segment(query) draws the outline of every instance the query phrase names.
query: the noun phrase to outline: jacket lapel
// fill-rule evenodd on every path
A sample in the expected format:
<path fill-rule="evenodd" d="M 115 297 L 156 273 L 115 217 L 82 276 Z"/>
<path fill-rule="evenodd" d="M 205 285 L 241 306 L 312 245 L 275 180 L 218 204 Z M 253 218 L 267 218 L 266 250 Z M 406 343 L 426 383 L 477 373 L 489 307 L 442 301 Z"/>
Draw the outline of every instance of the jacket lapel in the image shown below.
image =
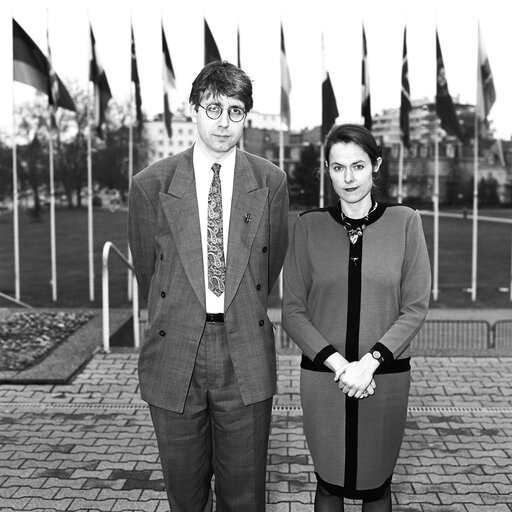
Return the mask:
<path fill-rule="evenodd" d="M 252 168 L 244 153 L 237 150 L 236 158 L 228 243 L 226 274 L 226 292 L 224 306 L 226 312 L 234 297 L 247 266 L 249 259 L 254 238 L 257 232 L 263 213 L 266 208 L 268 193 L 268 187 L 259 187 Z"/>
<path fill-rule="evenodd" d="M 192 148 L 184 153 L 183 157 L 178 164 L 172 181 L 167 193 L 160 193 L 160 200 L 164 213 L 173 235 L 180 258 L 188 278 L 197 296 L 205 309 L 204 273 L 198 208 L 192 157 Z"/>

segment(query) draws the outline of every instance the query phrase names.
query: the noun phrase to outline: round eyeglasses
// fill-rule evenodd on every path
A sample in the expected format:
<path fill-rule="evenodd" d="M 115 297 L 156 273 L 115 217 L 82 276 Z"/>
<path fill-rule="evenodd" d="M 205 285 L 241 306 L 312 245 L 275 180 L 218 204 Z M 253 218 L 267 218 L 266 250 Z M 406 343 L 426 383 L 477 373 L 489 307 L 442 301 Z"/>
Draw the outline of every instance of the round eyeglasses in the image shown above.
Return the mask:
<path fill-rule="evenodd" d="M 245 110 L 240 107 L 236 106 L 232 106 L 227 109 L 223 109 L 217 104 L 210 104 L 205 107 L 199 103 L 199 106 L 205 110 L 208 117 L 213 120 L 219 119 L 224 111 L 227 110 L 229 119 L 233 122 L 239 122 L 243 120 L 246 114 Z"/>

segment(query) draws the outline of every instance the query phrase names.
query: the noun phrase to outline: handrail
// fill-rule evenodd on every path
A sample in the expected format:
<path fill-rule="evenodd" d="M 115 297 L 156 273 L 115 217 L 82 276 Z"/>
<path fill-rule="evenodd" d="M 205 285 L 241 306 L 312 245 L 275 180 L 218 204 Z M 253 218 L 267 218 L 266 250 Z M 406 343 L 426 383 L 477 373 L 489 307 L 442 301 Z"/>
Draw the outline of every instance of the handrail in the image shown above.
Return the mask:
<path fill-rule="evenodd" d="M 4 293 L 0 292 L 0 297 L 26 308 L 30 309 L 34 309 L 29 305 Z"/>
<path fill-rule="evenodd" d="M 102 256 L 102 310 L 103 332 L 103 348 L 105 352 L 109 353 L 110 349 L 109 345 L 110 337 L 109 308 L 109 284 L 108 261 L 110 249 L 113 249 L 115 253 L 121 260 L 132 272 L 132 298 L 133 326 L 134 344 L 135 348 L 140 348 L 139 313 L 138 288 L 133 266 L 130 262 L 111 241 L 106 241 L 103 247 Z"/>

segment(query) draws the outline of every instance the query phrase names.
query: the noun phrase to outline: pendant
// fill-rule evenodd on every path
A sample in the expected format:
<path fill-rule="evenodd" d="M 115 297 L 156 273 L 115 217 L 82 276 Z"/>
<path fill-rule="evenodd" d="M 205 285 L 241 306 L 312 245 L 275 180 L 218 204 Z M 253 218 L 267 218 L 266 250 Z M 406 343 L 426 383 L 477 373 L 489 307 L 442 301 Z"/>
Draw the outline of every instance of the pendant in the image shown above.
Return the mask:
<path fill-rule="evenodd" d="M 360 228 L 353 229 L 349 231 L 348 230 L 348 234 L 350 241 L 353 245 L 356 244 L 360 236 L 362 236 L 362 228 L 364 229 L 364 225 Z"/>

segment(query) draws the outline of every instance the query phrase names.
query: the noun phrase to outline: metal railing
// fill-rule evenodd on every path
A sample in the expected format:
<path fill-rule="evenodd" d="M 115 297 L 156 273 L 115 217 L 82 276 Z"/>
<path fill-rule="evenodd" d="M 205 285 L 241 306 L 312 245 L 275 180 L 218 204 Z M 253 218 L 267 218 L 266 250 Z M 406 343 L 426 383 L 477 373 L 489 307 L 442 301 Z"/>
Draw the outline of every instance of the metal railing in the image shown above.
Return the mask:
<path fill-rule="evenodd" d="M 500 350 L 505 349 L 512 349 L 512 320 L 500 320 L 496 321 L 492 328 L 492 333 L 493 347 Z"/>
<path fill-rule="evenodd" d="M 413 342 L 415 347 L 423 349 L 453 349 L 484 350 L 492 348 L 491 326 L 488 321 L 474 320 L 426 320 Z"/>
<path fill-rule="evenodd" d="M 32 309 L 33 309 L 32 306 L 29 305 L 19 300 L 1 292 L 0 293 L 0 298 L 2 298 L 9 301 L 14 303 L 25 308 Z"/>
<path fill-rule="evenodd" d="M 437 352 L 444 350 L 468 350 L 470 354 L 472 350 L 482 352 L 495 350 L 512 352 L 512 320 L 500 320 L 491 325 L 489 321 L 471 320 L 426 320 L 413 342 L 413 347 L 422 350 Z M 283 329 L 280 321 L 273 321 L 275 332 L 276 348 L 283 354 L 299 354 L 301 351 Z"/>
<path fill-rule="evenodd" d="M 110 329 L 109 306 L 109 277 L 108 264 L 110 249 L 114 249 L 114 252 L 131 271 L 132 289 L 131 297 L 133 316 L 133 328 L 134 344 L 135 348 L 139 348 L 140 344 L 139 312 L 138 289 L 138 285 L 135 277 L 133 265 L 112 242 L 108 241 L 103 245 L 102 258 L 102 313 L 103 335 L 103 348 L 106 353 L 110 352 Z"/>

